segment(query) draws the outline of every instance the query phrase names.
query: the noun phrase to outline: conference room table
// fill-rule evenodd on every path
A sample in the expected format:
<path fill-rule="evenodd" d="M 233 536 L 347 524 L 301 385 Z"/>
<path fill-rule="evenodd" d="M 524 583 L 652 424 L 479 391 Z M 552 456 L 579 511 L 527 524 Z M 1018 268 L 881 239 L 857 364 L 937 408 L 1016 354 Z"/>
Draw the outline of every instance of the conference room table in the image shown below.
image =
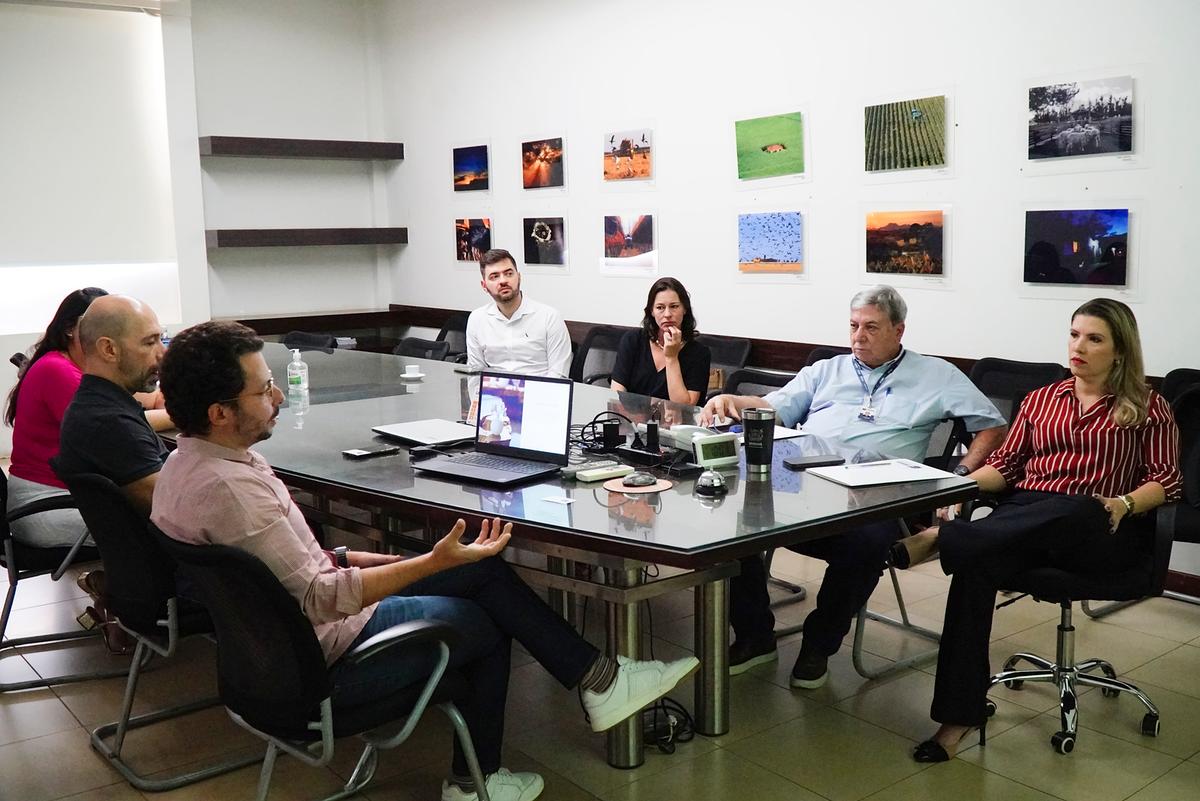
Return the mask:
<path fill-rule="evenodd" d="M 452 363 L 336 349 L 331 352 L 304 351 L 311 384 L 307 399 L 293 393 L 281 410 L 273 436 L 255 446 L 296 495 L 309 520 L 335 525 L 393 547 L 426 550 L 460 517 L 473 529 L 494 515 L 513 522 L 514 567 L 529 583 L 547 588 L 560 611 L 571 613 L 575 594 L 605 602 L 608 653 L 641 657 L 638 603 L 668 593 L 694 589 L 695 652 L 702 663 L 695 682 L 695 721 L 700 734 L 719 736 L 729 730 L 728 659 L 728 578 L 738 572 L 738 558 L 852 529 L 864 523 L 898 518 L 970 499 L 978 493 L 975 482 L 961 477 L 853 488 L 781 466 L 785 456 L 838 452 L 852 462 L 870 461 L 872 454 L 810 435 L 776 441 L 771 472 L 763 478 L 748 477 L 743 463 L 721 471 L 729 488 L 726 496 L 711 498 L 694 493 L 694 479 L 672 479 L 673 487 L 655 494 L 629 495 L 557 475 L 511 488 L 496 488 L 424 474 L 410 462 L 406 447 L 394 455 L 358 460 L 344 458 L 341 451 L 388 442 L 371 431 L 374 425 L 429 419 L 466 420 L 479 382 Z M 617 412 L 635 422 L 656 419 L 676 424 L 694 424 L 699 409 L 591 385 L 575 384 L 571 422 L 584 425 L 602 413 Z M 608 732 L 608 763 L 626 769 L 642 764 L 642 731 L 638 715 Z M 282 385 L 290 355 L 281 345 L 269 342 L 263 354 Z M 420 365 L 421 379 L 404 379 L 405 365 Z"/>

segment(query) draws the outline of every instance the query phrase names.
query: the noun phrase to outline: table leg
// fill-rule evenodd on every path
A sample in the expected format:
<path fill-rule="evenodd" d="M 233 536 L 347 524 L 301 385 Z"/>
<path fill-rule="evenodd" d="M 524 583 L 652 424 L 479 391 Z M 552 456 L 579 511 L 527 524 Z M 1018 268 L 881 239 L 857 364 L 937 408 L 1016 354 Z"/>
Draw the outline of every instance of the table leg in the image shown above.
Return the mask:
<path fill-rule="evenodd" d="M 569 625 L 577 629 L 576 594 L 565 590 L 548 589 L 548 603 L 555 612 L 566 619 Z M 547 572 L 554 574 L 574 577 L 575 562 L 559 557 L 551 557 L 547 556 Z"/>
<path fill-rule="evenodd" d="M 606 607 L 607 627 L 607 652 L 612 657 L 620 655 L 635 659 L 640 659 L 639 609 L 637 604 L 625 604 L 607 603 Z M 607 732 L 607 763 L 615 768 L 630 769 L 638 767 L 644 762 L 642 720 L 639 712 Z M 606 570 L 608 583 L 615 586 L 630 587 L 642 583 L 641 569 Z"/>
<path fill-rule="evenodd" d="M 695 648 L 700 664 L 695 681 L 695 718 L 698 733 L 708 736 L 716 736 L 728 733 L 730 712 L 728 659 L 728 578 L 698 585 L 695 590 Z"/>

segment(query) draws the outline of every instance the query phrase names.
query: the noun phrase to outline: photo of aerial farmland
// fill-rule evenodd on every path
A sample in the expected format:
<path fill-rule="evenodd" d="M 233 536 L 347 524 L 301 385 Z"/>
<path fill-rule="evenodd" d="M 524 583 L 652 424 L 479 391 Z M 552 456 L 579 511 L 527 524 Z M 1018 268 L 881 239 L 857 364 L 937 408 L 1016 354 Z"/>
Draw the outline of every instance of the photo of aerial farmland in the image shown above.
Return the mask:
<path fill-rule="evenodd" d="M 630 131 L 616 132 L 606 134 L 603 155 L 603 177 L 605 181 L 648 179 L 653 178 L 653 133 L 648 128 Z"/>
<path fill-rule="evenodd" d="M 1049 85 L 1029 88 L 1028 158 L 1037 159 L 1131 152 L 1133 136 L 1133 79 L 1129 76 Z"/>
<path fill-rule="evenodd" d="M 803 127 L 802 115 L 799 111 L 785 114 L 735 121 L 735 131 L 738 178 L 744 180 L 803 174 L 805 170 Z"/>
<path fill-rule="evenodd" d="M 1026 211 L 1024 280 L 1029 283 L 1078 284 L 1123 286 L 1127 284 L 1127 262 L 1129 223 L 1129 209 L 1093 209 L 1089 210 L 1052 210 Z"/>
<path fill-rule="evenodd" d="M 453 191 L 474 191 L 487 190 L 489 186 L 488 159 L 488 145 L 478 145 L 465 147 L 453 148 Z"/>
<path fill-rule="evenodd" d="M 564 150 L 562 138 L 548 139 L 522 142 L 522 180 L 524 189 L 559 187 L 564 186 L 563 155 Z"/>
<path fill-rule="evenodd" d="M 870 212 L 866 217 L 866 272 L 871 273 L 909 274 L 937 276 L 943 275 L 943 212 L 939 210 Z"/>
<path fill-rule="evenodd" d="M 945 153 L 945 96 L 934 96 L 865 107 L 865 169 L 869 172 L 923 168 L 944 167 L 946 162 Z"/>
<path fill-rule="evenodd" d="M 740 213 L 738 220 L 739 271 L 746 273 L 803 273 L 802 216 L 800 212 Z"/>

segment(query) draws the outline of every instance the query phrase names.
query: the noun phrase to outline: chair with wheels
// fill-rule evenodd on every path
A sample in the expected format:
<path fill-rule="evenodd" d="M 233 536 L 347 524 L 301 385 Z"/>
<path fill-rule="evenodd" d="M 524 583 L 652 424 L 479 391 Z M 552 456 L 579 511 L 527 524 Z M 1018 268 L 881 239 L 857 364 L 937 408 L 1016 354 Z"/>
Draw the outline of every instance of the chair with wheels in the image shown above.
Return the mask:
<path fill-rule="evenodd" d="M 706 346 L 710 352 L 710 376 L 714 375 L 718 376 L 717 387 L 706 394 L 706 399 L 720 393 L 729 376 L 744 367 L 749 357 L 751 346 L 750 339 L 710 335 L 698 335 L 695 341 Z"/>
<path fill-rule="evenodd" d="M 76 500 L 68 495 L 55 497 L 27 504 L 15 509 L 7 509 L 7 478 L 0 470 L 0 561 L 6 569 L 8 581 L 3 608 L 0 614 L 0 649 L 6 650 L 68 641 L 96 636 L 101 633 L 99 628 L 88 630 L 81 629 L 5 639 L 19 583 L 48 573 L 54 581 L 59 581 L 72 565 L 99 560 L 100 556 L 97 548 L 83 545 L 87 534 L 82 535 L 71 547 L 41 548 L 24 545 L 12 537 L 8 524 L 27 516 L 55 509 L 76 508 Z M 6 692 L 124 675 L 127 668 L 122 668 L 46 677 L 16 682 L 0 683 L 0 692 Z"/>
<path fill-rule="evenodd" d="M 1057 638 L 1056 657 L 1052 660 L 1029 653 L 1017 653 L 1008 658 L 1001 671 L 991 677 L 991 686 L 1002 684 L 1017 691 L 1027 682 L 1050 682 L 1058 687 L 1061 729 L 1051 737 L 1051 745 L 1060 754 L 1070 753 L 1074 749 L 1078 731 L 1077 685 L 1099 686 L 1104 697 L 1114 698 L 1125 692 L 1138 699 L 1147 709 L 1140 725 L 1142 734 L 1157 737 L 1160 727 L 1159 710 L 1145 693 L 1131 683 L 1119 680 L 1111 663 L 1099 658 L 1077 661 L 1074 650 L 1075 630 L 1072 624 L 1072 606 L 1074 601 L 1095 600 L 1137 600 L 1161 594 L 1170 560 L 1172 544 L 1182 526 L 1189 525 L 1180 511 L 1196 512 L 1182 504 L 1172 504 L 1157 508 L 1154 531 L 1145 538 L 1144 549 L 1137 560 L 1118 573 L 1099 576 L 1085 575 L 1050 567 L 1032 569 L 1019 576 L 1006 588 L 1030 595 L 1037 599 L 1057 603 L 1061 609 Z M 1033 669 L 1017 669 L 1020 662 L 1032 663 Z M 995 713 L 995 703 L 988 700 L 988 714 Z M 1197 516 L 1191 515 L 1193 527 Z"/>
<path fill-rule="evenodd" d="M 285 347 L 291 349 L 332 351 L 337 348 L 337 341 L 334 335 L 326 333 L 315 333 L 300 331 L 291 331 L 284 335 L 282 341 Z"/>
<path fill-rule="evenodd" d="M 466 329 L 469 316 L 469 312 L 456 312 L 448 318 L 436 337 L 437 341 L 447 342 L 449 348 L 446 360 L 465 364 L 467 358 Z"/>
<path fill-rule="evenodd" d="M 134 716 L 131 711 L 140 674 L 154 656 L 172 657 L 182 637 L 212 633 L 212 625 L 207 613 L 195 603 L 177 596 L 174 563 L 150 534 L 148 521 L 131 506 L 117 486 L 103 476 L 93 474 L 61 475 L 77 502 L 79 509 L 104 558 L 106 602 L 120 625 L 137 643 L 127 679 L 119 720 L 99 726 L 91 732 L 91 746 L 136 789 L 156 792 L 173 789 L 234 770 L 258 761 L 257 757 L 240 757 L 166 776 L 151 776 L 137 773 L 121 754 L 129 731 L 220 704 L 220 699 L 213 697 Z"/>
<path fill-rule="evenodd" d="M 610 381 L 612 370 L 615 364 L 618 346 L 621 338 L 625 333 L 635 329 L 620 326 L 596 325 L 589 330 L 575 352 L 570 369 L 570 377 L 574 382 L 592 384 Z"/>
<path fill-rule="evenodd" d="M 400 356 L 429 359 L 439 361 L 445 360 L 450 349 L 449 341 L 431 340 L 413 337 L 404 337 L 394 349 L 393 353 Z"/>
<path fill-rule="evenodd" d="M 388 648 L 423 649 L 436 658 L 428 679 L 367 704 L 345 707 L 332 703 L 330 674 L 313 628 L 295 600 L 264 564 L 248 553 L 227 546 L 183 544 L 158 533 L 158 537 L 202 599 L 213 618 L 218 644 L 218 666 L 221 697 L 234 721 L 268 743 L 258 788 L 258 801 L 266 800 L 277 755 L 282 751 L 311 766 L 325 766 L 333 757 L 336 738 L 356 735 L 367 744 L 343 789 L 325 801 L 353 796 L 373 778 L 380 750 L 399 746 L 412 733 L 429 702 L 437 704 L 450 719 L 461 744 L 481 799 L 486 799 L 486 789 L 465 721 L 453 703 L 470 689 L 457 671 L 447 671 L 453 631 L 437 621 L 417 621 L 392 628 L 367 640 L 341 659 L 364 661 Z"/>

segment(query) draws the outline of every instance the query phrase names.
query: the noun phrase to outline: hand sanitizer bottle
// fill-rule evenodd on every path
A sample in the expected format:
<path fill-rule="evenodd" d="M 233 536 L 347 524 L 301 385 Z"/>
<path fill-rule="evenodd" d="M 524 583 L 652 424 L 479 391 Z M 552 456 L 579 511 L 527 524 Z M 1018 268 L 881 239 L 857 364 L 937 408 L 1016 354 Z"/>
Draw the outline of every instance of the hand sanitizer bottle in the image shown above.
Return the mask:
<path fill-rule="evenodd" d="M 287 381 L 289 393 L 296 391 L 302 391 L 307 392 L 309 389 L 308 366 L 301 358 L 299 349 L 292 349 L 292 360 L 287 367 Z"/>

